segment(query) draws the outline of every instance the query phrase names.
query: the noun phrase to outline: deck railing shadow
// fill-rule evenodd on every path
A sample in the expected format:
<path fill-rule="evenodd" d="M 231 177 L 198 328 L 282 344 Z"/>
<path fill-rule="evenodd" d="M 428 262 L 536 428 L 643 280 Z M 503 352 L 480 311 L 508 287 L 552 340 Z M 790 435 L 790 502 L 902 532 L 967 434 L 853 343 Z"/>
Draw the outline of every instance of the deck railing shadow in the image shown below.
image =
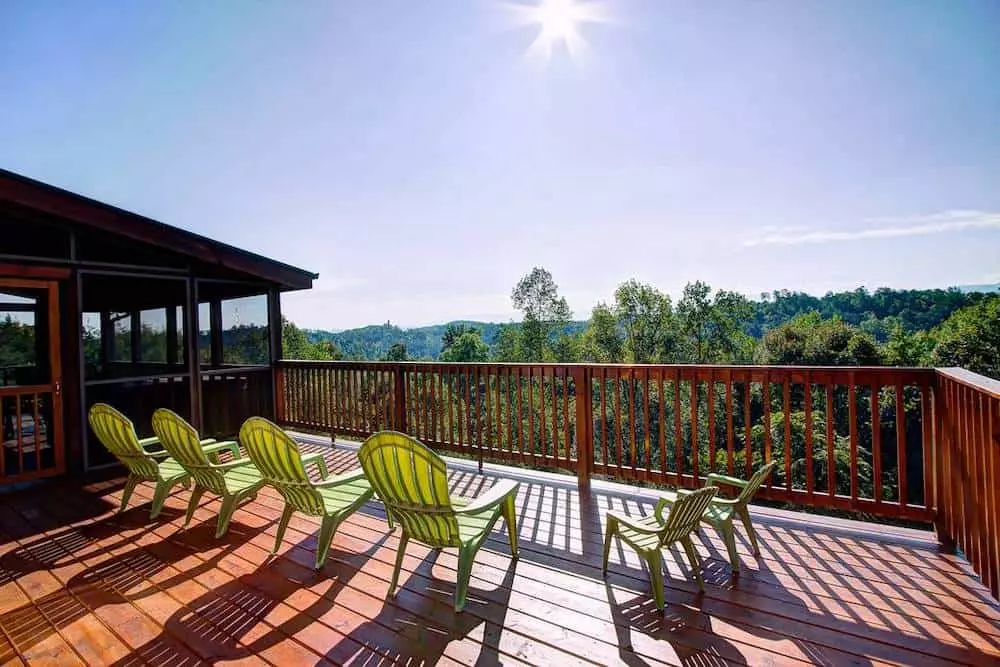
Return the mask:
<path fill-rule="evenodd" d="M 734 578 L 720 537 L 707 525 L 698 534 L 699 551 L 702 555 L 707 598 L 742 607 L 753 607 L 753 598 L 765 601 L 767 613 L 786 615 L 804 635 L 801 642 L 792 637 L 802 655 L 818 657 L 810 626 L 838 628 L 849 640 L 853 635 L 885 647 L 884 659 L 892 659 L 893 647 L 930 655 L 943 652 L 966 664 L 991 664 L 1000 654 L 1000 613 L 988 628 L 981 625 L 982 605 L 994 606 L 985 590 L 976 589 L 974 576 L 956 566 L 950 571 L 935 570 L 934 576 L 919 563 L 922 556 L 941 557 L 926 541 L 886 538 L 899 551 L 893 559 L 878 559 L 869 549 L 884 542 L 855 526 L 824 525 L 766 515 L 754 517 L 763 550 L 759 558 L 752 556 L 749 542 L 738 528 L 737 538 L 744 574 Z M 523 480 L 518 505 L 522 561 L 601 581 L 600 564 L 605 514 L 610 509 L 635 516 L 652 514 L 653 503 L 643 497 L 609 491 L 581 492 Z M 621 645 L 629 646 L 628 633 L 633 630 L 670 643 L 686 665 L 716 664 L 712 656 L 732 655 L 725 645 L 696 650 L 679 638 L 670 620 L 679 607 L 691 627 L 703 627 L 713 617 L 688 604 L 700 598 L 682 554 L 672 551 L 667 554 L 668 611 L 659 623 L 649 611 L 648 577 L 635 560 L 630 563 L 623 545 L 613 544 L 611 569 L 615 583 L 637 593 L 633 599 L 607 589 Z M 971 600 L 958 603 L 967 607 L 968 617 L 932 608 L 916 621 L 912 614 L 925 604 L 946 604 L 948 586 L 966 586 Z M 459 472 L 451 474 L 455 491 L 473 496 L 488 489 L 496 475 Z M 843 592 L 856 591 L 870 604 L 877 597 L 876 609 L 842 603 Z M 487 544 L 499 548 L 505 539 L 498 529 Z M 812 545 L 824 542 L 822 554 Z M 629 652 L 628 660 L 642 660 Z M 777 633 L 767 639 L 779 640 Z"/>

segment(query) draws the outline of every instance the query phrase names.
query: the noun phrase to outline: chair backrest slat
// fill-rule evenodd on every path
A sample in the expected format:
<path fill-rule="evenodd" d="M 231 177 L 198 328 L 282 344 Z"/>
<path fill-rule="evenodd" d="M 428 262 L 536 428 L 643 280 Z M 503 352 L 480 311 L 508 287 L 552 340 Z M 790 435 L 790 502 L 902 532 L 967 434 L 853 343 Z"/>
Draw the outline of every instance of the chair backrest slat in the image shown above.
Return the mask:
<path fill-rule="evenodd" d="M 681 496 L 673 504 L 663 526 L 661 541 L 661 546 L 666 546 L 689 534 L 698 528 L 700 520 L 718 491 L 717 487 L 705 487 Z"/>
<path fill-rule="evenodd" d="M 157 479 L 159 475 L 158 463 L 140 445 L 133 422 L 113 407 L 104 403 L 95 403 L 88 412 L 88 423 L 101 442 L 132 474 L 148 479 Z"/>
<path fill-rule="evenodd" d="M 373 488 L 392 517 L 400 522 L 411 537 L 434 547 L 459 546 L 460 542 L 457 522 L 449 493 L 446 465 L 440 457 L 418 441 L 402 433 L 386 431 L 373 435 L 362 444 L 358 454 L 361 465 Z"/>
<path fill-rule="evenodd" d="M 197 484 L 217 494 L 225 493 L 225 478 L 223 473 L 214 469 L 200 443 L 201 439 L 197 431 L 184 419 L 170 410 L 161 408 L 155 411 L 152 420 L 153 429 L 163 447 L 190 474 Z"/>
<path fill-rule="evenodd" d="M 738 501 L 742 503 L 748 503 L 753 497 L 762 484 L 767 480 L 777 465 L 776 460 L 771 462 L 758 469 L 750 479 L 738 496 Z"/>
<path fill-rule="evenodd" d="M 324 502 L 320 493 L 314 489 L 303 464 L 298 443 L 279 427 L 266 419 L 259 417 L 251 417 L 245 421 L 240 430 L 239 440 L 246 449 L 249 457 L 260 472 L 266 483 L 276 488 L 288 504 L 299 511 L 314 516 L 322 516 L 325 512 Z"/>

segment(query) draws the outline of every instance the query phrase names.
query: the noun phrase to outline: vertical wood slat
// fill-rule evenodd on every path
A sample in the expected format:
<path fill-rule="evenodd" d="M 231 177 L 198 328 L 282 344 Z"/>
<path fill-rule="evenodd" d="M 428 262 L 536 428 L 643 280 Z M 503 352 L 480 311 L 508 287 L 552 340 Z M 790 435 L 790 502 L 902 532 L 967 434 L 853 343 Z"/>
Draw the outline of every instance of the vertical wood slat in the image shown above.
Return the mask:
<path fill-rule="evenodd" d="M 803 393 L 804 397 L 805 450 L 806 474 L 806 490 L 810 497 L 814 494 L 815 486 L 813 463 L 813 415 L 812 410 L 813 404 L 811 375 L 808 371 L 804 373 Z"/>
<path fill-rule="evenodd" d="M 698 424 L 698 387 L 699 383 L 697 375 L 693 373 L 690 384 L 690 405 L 691 415 L 690 420 L 691 442 L 691 467 L 692 475 L 691 486 L 695 487 L 700 485 L 699 474 L 699 447 L 698 443 L 699 439 Z"/>
<path fill-rule="evenodd" d="M 522 384 L 523 386 L 522 367 L 518 365 L 517 370 L 517 384 L 516 404 L 517 428 L 520 457 L 523 465 L 526 461 L 526 455 L 524 439 L 524 423 L 522 409 L 523 400 Z"/>
<path fill-rule="evenodd" d="M 906 411 L 904 389 L 902 382 L 898 380 L 895 385 L 896 403 L 895 417 L 896 425 L 897 465 L 898 503 L 902 508 L 908 505 L 908 494 L 906 436 Z"/>
<path fill-rule="evenodd" d="M 541 367 L 539 377 L 539 428 L 541 453 L 543 460 L 548 453 L 547 444 L 546 396 L 547 392 L 546 387 L 547 375 L 546 371 L 549 370 L 545 367 Z"/>
<path fill-rule="evenodd" d="M 870 387 L 872 435 L 872 451 L 874 500 L 878 504 L 882 503 L 883 489 L 881 438 L 881 418 L 880 395 L 880 386 L 874 382 Z"/>
<path fill-rule="evenodd" d="M 715 385 L 714 372 L 710 369 L 707 376 L 707 412 L 709 468 L 707 472 L 710 474 L 715 472 L 715 468 L 716 448 L 717 444 L 716 440 L 717 434 L 715 418 Z"/>
<path fill-rule="evenodd" d="M 859 496 L 858 469 L 858 443 L 857 420 L 857 398 L 855 382 L 853 376 L 849 378 L 848 393 L 849 429 L 850 451 L 849 457 L 850 465 L 850 474 L 851 496 L 852 501 L 856 501 Z"/>
<path fill-rule="evenodd" d="M 608 440 L 607 427 L 607 403 L 606 399 L 607 389 L 607 368 L 602 366 L 600 372 L 601 381 L 600 400 L 600 409 L 601 413 L 600 426 L 600 435 L 602 451 L 602 462 L 605 466 L 609 463 L 610 448 Z M 578 395 L 576 400 L 581 400 Z"/>
<path fill-rule="evenodd" d="M 833 385 L 829 381 L 825 386 L 825 415 L 826 429 L 827 463 L 828 497 L 833 498 L 836 494 L 837 486 L 836 473 L 834 418 Z"/>
<path fill-rule="evenodd" d="M 648 479 L 652 471 L 652 450 L 650 426 L 651 425 L 650 412 L 650 370 L 648 366 L 643 369 L 643 378 L 642 382 L 644 406 L 643 419 L 643 451 L 644 451 L 646 479 Z"/>
<path fill-rule="evenodd" d="M 565 367 L 563 378 L 563 413 L 564 425 L 563 423 L 565 464 L 569 468 L 571 459 L 571 447 L 569 407 L 570 370 Z M 585 445 L 591 453 L 593 450 L 593 443 L 584 438 L 577 438 L 578 449 L 583 448 Z M 583 405 L 591 406 L 589 393 L 583 398 L 578 393 L 575 400 L 583 402 L 586 401 Z M 579 390 L 583 390 L 583 387 L 578 387 Z"/>
<path fill-rule="evenodd" d="M 744 441 L 744 448 L 746 479 L 752 475 L 752 438 L 751 415 L 751 408 L 752 388 L 751 375 L 747 372 L 744 383 Z"/>
<path fill-rule="evenodd" d="M 764 446 L 764 462 L 769 463 L 773 458 L 773 446 L 771 428 L 772 428 L 771 417 L 772 404 L 771 387 L 771 379 L 769 373 L 765 373 L 764 381 L 762 386 L 763 408 Z M 773 486 L 773 479 L 774 475 L 770 475 L 767 484 L 769 488 Z"/>
<path fill-rule="evenodd" d="M 726 388 L 727 438 L 727 474 L 731 476 L 734 474 L 735 458 L 735 444 L 734 421 L 733 398 L 733 387 L 732 374 L 730 370 L 727 377 Z"/>
<path fill-rule="evenodd" d="M 679 369 L 675 369 L 673 380 L 673 394 L 675 443 L 675 467 L 676 483 L 679 487 L 682 482 L 682 476 L 684 471 L 683 460 L 683 442 L 680 395 L 681 391 L 681 378 Z"/>
<path fill-rule="evenodd" d="M 788 492 L 792 489 L 791 461 L 792 457 L 791 442 L 791 377 L 786 377 L 782 386 L 783 398 L 784 438 L 783 446 L 784 450 L 785 487 Z"/>
<path fill-rule="evenodd" d="M 616 458 L 618 474 L 622 474 L 624 454 L 622 415 L 624 410 L 623 401 L 623 393 L 620 374 L 616 369 L 613 375 L 615 390 L 613 394 L 613 398 L 615 405 L 612 412 L 617 450 Z"/>
<path fill-rule="evenodd" d="M 534 377 L 535 366 L 528 366 L 528 375 L 527 394 L 528 402 L 527 406 L 528 410 L 528 445 L 530 452 L 530 458 L 533 465 L 537 465 L 536 456 L 537 458 L 537 450 L 535 434 L 535 423 L 534 384 L 535 382 Z"/>
<path fill-rule="evenodd" d="M 658 372 L 656 376 L 659 401 L 659 412 L 658 433 L 660 456 L 660 472 L 666 478 L 668 470 L 667 463 L 665 430 L 666 432 L 665 409 L 666 399 L 664 378 L 662 372 Z"/>
<path fill-rule="evenodd" d="M 630 465 L 632 473 L 632 477 L 636 478 L 637 462 L 637 445 L 636 441 L 637 437 L 636 406 L 636 398 L 635 393 L 636 387 L 634 370 L 630 369 L 627 374 L 628 400 L 628 411 L 629 435 L 628 439 L 630 455 Z"/>

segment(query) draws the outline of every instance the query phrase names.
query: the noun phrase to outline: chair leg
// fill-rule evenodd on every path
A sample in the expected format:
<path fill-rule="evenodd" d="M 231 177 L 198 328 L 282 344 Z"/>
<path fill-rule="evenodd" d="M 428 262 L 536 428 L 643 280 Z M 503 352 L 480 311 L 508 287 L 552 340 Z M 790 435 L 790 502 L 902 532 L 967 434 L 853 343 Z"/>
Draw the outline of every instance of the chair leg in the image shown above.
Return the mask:
<path fill-rule="evenodd" d="M 124 511 L 127 507 L 129 501 L 137 485 L 140 481 L 140 479 L 134 475 L 130 475 L 126 481 L 123 491 L 121 503 L 119 509 L 119 513 Z"/>
<path fill-rule="evenodd" d="M 654 599 L 658 610 L 662 612 L 665 606 L 665 598 L 663 572 L 662 557 L 659 549 L 642 554 L 642 558 L 646 561 L 649 571 L 651 586 Z"/>
<path fill-rule="evenodd" d="M 173 481 L 169 482 L 157 481 L 155 487 L 150 516 L 151 521 L 156 519 L 160 513 L 162 509 L 166 499 L 170 493 L 174 483 Z"/>
<path fill-rule="evenodd" d="M 618 521 L 612 516 L 608 516 L 605 534 L 602 565 L 602 574 L 606 574 L 607 572 L 611 543 L 613 538 L 617 531 Z"/>
<path fill-rule="evenodd" d="M 204 487 L 196 486 L 192 492 L 185 515 L 184 527 L 187 527 L 192 519 L 194 513 L 200 502 L 205 490 Z"/>
<path fill-rule="evenodd" d="M 241 499 L 240 495 L 228 495 L 223 497 L 222 504 L 219 513 L 217 524 L 217 530 L 215 535 L 216 539 L 221 538 L 227 531 L 232 517 Z"/>
<path fill-rule="evenodd" d="M 739 513 L 744 527 L 751 544 L 755 556 L 760 556 L 760 551 L 757 536 L 750 517 L 748 508 L 744 507 Z"/>
<path fill-rule="evenodd" d="M 409 538 L 407 532 L 403 530 L 400 538 L 393 572 L 388 593 L 388 597 L 394 597 L 403 560 L 405 551 Z"/>
<path fill-rule="evenodd" d="M 315 567 L 316 570 L 321 569 L 325 563 L 337 528 L 342 518 L 339 514 L 325 516 L 322 521 L 318 537 Z"/>
<path fill-rule="evenodd" d="M 680 540 L 683 546 L 687 555 L 692 570 L 701 590 L 704 590 L 704 581 L 701 572 L 701 563 L 695 547 L 689 536 Z"/>
<path fill-rule="evenodd" d="M 719 526 L 720 531 L 726 545 L 733 573 L 738 575 L 740 568 L 740 559 L 736 549 L 734 529 L 732 522 L 727 522 Z"/>
<path fill-rule="evenodd" d="M 461 547 L 459 554 L 459 559 L 457 581 L 455 596 L 455 612 L 462 612 L 466 603 L 467 593 L 471 575 L 471 570 L 477 549 L 469 547 Z"/>
<path fill-rule="evenodd" d="M 291 505 L 286 504 L 285 506 L 277 528 L 275 544 L 271 553 L 275 554 L 278 552 L 289 522 L 294 510 Z"/>
<path fill-rule="evenodd" d="M 507 527 L 511 552 L 515 558 L 518 554 L 518 537 L 517 532 L 516 509 L 513 494 L 503 502 L 503 514 Z"/>

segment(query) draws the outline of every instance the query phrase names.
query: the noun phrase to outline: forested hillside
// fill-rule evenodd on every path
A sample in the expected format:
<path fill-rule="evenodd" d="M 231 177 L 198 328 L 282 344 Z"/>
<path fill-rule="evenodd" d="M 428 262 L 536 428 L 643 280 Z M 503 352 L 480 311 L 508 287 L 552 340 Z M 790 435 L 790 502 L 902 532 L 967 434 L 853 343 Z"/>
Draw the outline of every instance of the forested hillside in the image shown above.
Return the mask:
<path fill-rule="evenodd" d="M 308 345 L 319 345 L 326 351 L 315 357 L 375 360 L 436 359 L 455 361 L 593 361 L 609 363 L 752 363 L 834 365 L 961 365 L 983 373 L 1000 376 L 1000 296 L 993 286 L 978 286 L 981 291 L 959 288 L 925 290 L 863 289 L 817 296 L 782 289 L 753 300 L 726 290 L 716 291 L 701 281 L 688 284 L 676 302 L 655 287 L 631 280 L 621 284 L 607 303 L 598 303 L 585 321 L 575 320 L 548 271 L 537 267 L 520 281 L 511 294 L 514 307 L 522 312 L 522 322 L 506 324 L 464 321 L 404 330 L 390 323 L 338 332 L 302 331 Z"/>

